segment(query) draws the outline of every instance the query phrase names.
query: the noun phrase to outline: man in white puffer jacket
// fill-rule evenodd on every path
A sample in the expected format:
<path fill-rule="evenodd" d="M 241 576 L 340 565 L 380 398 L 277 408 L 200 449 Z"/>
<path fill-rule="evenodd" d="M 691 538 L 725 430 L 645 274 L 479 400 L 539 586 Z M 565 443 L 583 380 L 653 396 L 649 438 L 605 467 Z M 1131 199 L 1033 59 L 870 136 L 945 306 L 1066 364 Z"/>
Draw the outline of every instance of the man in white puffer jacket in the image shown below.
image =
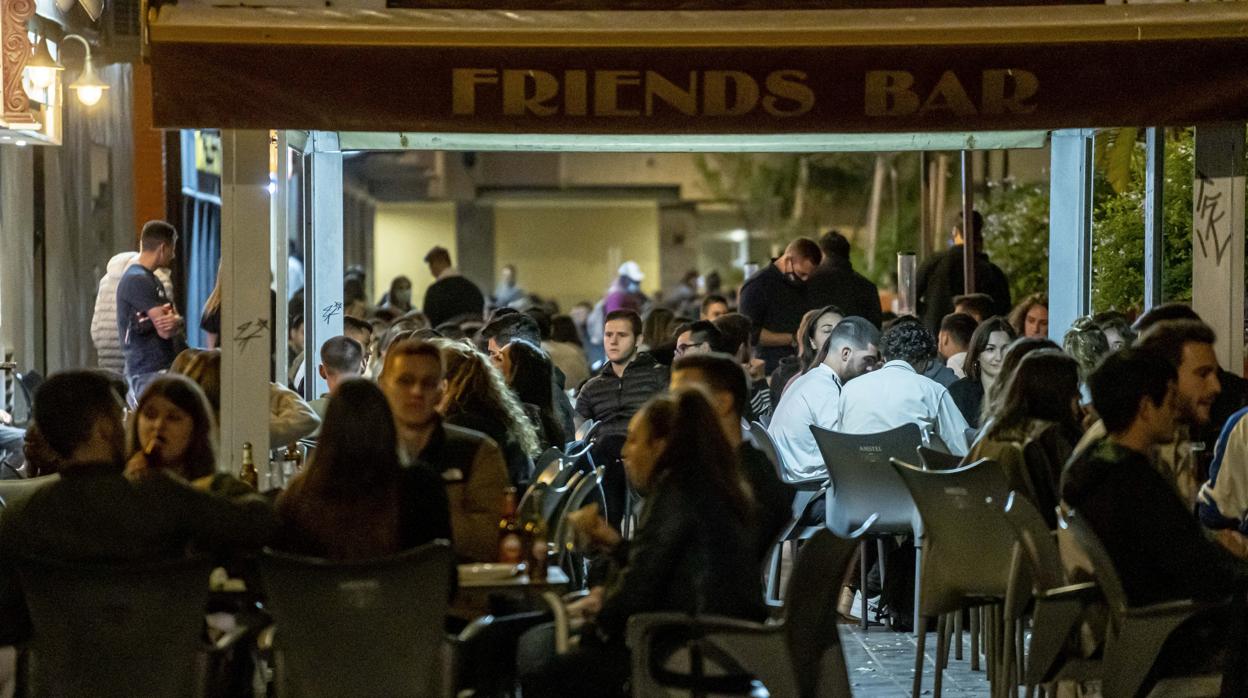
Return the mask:
<path fill-rule="evenodd" d="M 107 266 L 106 273 L 100 280 L 91 326 L 91 337 L 97 352 L 99 367 L 124 374 L 125 359 L 120 343 L 117 327 L 116 308 L 117 288 L 124 271 L 131 265 L 137 263 L 139 255 L 137 251 L 127 251 L 118 254 L 111 258 Z M 167 269 L 159 269 L 154 272 L 165 288 L 168 295 L 172 298 L 173 292 L 170 274 Z"/>

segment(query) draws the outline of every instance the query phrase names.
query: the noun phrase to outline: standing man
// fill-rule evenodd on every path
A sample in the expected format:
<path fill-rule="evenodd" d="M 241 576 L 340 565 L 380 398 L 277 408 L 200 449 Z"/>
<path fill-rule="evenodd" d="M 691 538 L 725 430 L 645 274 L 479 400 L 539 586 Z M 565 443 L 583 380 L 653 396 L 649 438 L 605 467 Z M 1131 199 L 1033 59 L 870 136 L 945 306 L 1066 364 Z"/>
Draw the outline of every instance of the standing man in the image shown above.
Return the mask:
<path fill-rule="evenodd" d="M 807 293 L 811 307 L 835 306 L 843 311 L 846 316 L 857 316 L 865 318 L 878 328 L 882 325 L 882 313 L 878 287 L 868 279 L 854 270 L 850 258 L 850 242 L 836 230 L 830 230 L 819 238 L 819 246 L 824 256 L 823 260 L 811 275 L 807 283 Z"/>
<path fill-rule="evenodd" d="M 661 365 L 647 352 L 640 352 L 642 322 L 638 314 L 630 310 L 617 310 L 606 315 L 603 333 L 607 361 L 600 372 L 586 382 L 578 396 L 576 410 L 582 419 L 600 422 L 593 452 L 595 462 L 607 468 L 604 479 L 608 521 L 618 528 L 624 514 L 627 484 L 620 456 L 630 419 L 646 401 L 669 386 L 669 369 Z"/>
<path fill-rule="evenodd" d="M 141 231 L 141 247 L 138 263 L 127 267 L 117 287 L 117 323 L 119 340 L 125 357 L 125 376 L 128 382 L 130 404 L 134 406 L 148 383 L 168 368 L 185 344 L 182 338 L 184 320 L 175 308 L 164 286 L 154 272 L 158 269 L 167 268 L 175 256 L 177 233 L 173 226 L 164 221 L 154 220 L 146 223 Z"/>
<path fill-rule="evenodd" d="M 960 216 L 953 230 L 954 245 L 947 250 L 935 254 L 922 264 L 917 273 L 917 292 L 920 313 L 925 325 L 934 334 L 939 331 L 940 323 L 944 316 L 955 311 L 954 298 L 964 292 L 963 248 L 964 244 L 963 227 Z M 1012 309 L 1008 280 L 1001 268 L 991 262 L 984 251 L 982 231 L 984 220 L 979 211 L 973 211 L 972 228 L 976 252 L 975 269 L 975 290 L 991 297 L 994 303 L 990 315 L 1008 316 Z"/>
<path fill-rule="evenodd" d="M 766 267 L 749 278 L 742 287 L 739 300 L 739 311 L 752 320 L 757 356 L 765 361 L 765 372 L 769 374 L 774 371 L 781 358 L 795 354 L 795 335 L 805 312 L 813 306 L 807 298 L 805 283 L 822 260 L 823 255 L 818 245 L 808 238 L 798 238 L 790 243 L 783 254 Z"/>
<path fill-rule="evenodd" d="M 791 478 L 798 480 L 827 475 L 826 466 L 810 429 L 811 425 L 839 431 L 839 396 L 846 383 L 874 369 L 879 361 L 880 332 L 865 318 L 849 317 L 842 320 L 830 334 L 824 348 L 822 361 L 797 378 L 783 394 L 774 412 L 768 430 L 784 468 Z"/>
<path fill-rule="evenodd" d="M 432 327 L 436 328 L 447 322 L 470 319 L 481 321 L 485 308 L 484 296 L 474 283 L 464 277 L 453 267 L 449 253 L 445 248 L 435 245 L 424 258 L 435 281 L 426 291 L 422 308 Z"/>

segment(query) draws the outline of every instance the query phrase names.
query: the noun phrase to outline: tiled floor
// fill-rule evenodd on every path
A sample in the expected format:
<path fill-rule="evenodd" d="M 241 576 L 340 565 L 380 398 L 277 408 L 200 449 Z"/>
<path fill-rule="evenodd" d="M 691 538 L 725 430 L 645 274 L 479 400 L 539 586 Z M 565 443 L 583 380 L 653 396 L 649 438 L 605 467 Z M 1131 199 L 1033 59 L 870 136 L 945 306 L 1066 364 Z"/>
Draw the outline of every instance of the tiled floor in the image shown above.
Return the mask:
<path fill-rule="evenodd" d="M 841 631 L 851 688 L 855 698 L 892 698 L 911 695 L 917 638 L 907 633 L 897 633 L 874 627 L 865 633 L 856 626 L 842 625 Z M 964 660 L 951 659 L 943 679 L 942 695 L 951 698 L 963 698 L 989 696 L 989 687 L 984 671 L 970 671 L 969 641 L 964 640 Z M 933 695 L 935 644 L 935 633 L 928 633 L 926 644 L 922 695 Z"/>

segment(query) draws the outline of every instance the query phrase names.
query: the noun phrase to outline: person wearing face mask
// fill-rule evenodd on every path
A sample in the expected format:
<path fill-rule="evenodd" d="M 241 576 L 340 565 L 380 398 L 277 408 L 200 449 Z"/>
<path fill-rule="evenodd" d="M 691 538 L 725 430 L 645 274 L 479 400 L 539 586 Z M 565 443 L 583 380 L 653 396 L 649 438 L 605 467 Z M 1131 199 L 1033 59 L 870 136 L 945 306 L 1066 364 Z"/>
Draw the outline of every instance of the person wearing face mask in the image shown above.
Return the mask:
<path fill-rule="evenodd" d="M 143 225 L 138 263 L 127 268 L 117 286 L 116 315 L 118 336 L 125 358 L 125 375 L 129 384 L 131 405 L 142 393 L 147 384 L 168 367 L 185 344 L 183 337 L 184 322 L 156 273 L 157 269 L 168 268 L 175 256 L 178 232 L 167 222 L 155 220 Z"/>
<path fill-rule="evenodd" d="M 976 428 L 980 426 L 985 395 L 991 391 L 1000 372 L 1006 349 L 1015 338 L 1013 328 L 1003 317 L 993 317 L 978 326 L 972 335 L 964 364 L 966 376 L 949 386 L 949 392 L 967 423 Z"/>
<path fill-rule="evenodd" d="M 389 290 L 385 296 L 381 307 L 395 311 L 400 316 L 404 315 L 412 310 L 412 284 L 409 278 L 405 276 L 397 276 L 392 280 Z"/>
<path fill-rule="evenodd" d="M 798 238 L 790 243 L 781 256 L 746 280 L 739 295 L 739 311 L 751 319 L 757 356 L 765 361 L 765 371 L 768 375 L 777 368 L 781 359 L 796 353 L 796 334 L 804 314 L 814 306 L 807 297 L 804 284 L 822 260 L 823 254 L 817 243 L 808 238 Z"/>

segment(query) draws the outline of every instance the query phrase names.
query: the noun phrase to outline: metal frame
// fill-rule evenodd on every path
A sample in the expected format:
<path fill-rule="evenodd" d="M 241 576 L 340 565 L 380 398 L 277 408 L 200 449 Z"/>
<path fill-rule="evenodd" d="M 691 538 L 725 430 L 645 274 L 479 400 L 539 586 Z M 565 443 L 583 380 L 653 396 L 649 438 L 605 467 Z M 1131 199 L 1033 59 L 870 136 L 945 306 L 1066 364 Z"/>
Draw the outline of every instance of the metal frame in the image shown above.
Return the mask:
<path fill-rule="evenodd" d="M 1078 318 L 1089 313 L 1091 308 L 1093 180 L 1093 144 L 1094 132 L 1091 128 L 1054 131 L 1051 141 L 1049 268 L 1049 336 L 1059 344 L 1066 330 Z"/>

